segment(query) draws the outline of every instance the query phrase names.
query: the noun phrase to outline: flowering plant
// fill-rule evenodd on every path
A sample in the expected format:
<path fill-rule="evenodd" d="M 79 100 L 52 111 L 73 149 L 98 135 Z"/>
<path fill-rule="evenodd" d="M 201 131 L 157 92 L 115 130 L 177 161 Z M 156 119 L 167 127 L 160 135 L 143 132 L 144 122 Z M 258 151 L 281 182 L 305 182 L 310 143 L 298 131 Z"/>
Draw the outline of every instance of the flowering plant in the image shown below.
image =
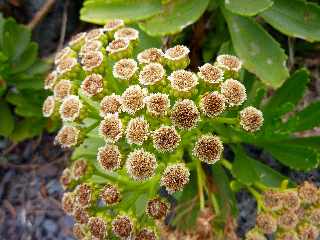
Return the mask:
<path fill-rule="evenodd" d="M 138 46 L 144 44 L 139 38 L 139 33 L 136 29 L 124 26 L 123 20 L 113 20 L 106 23 L 104 27 L 77 34 L 55 58 L 56 68 L 46 77 L 45 88 L 53 91 L 53 95 L 48 97 L 43 103 L 43 115 L 49 118 L 62 120 L 63 124 L 54 141 L 65 148 L 74 148 L 71 166 L 63 171 L 61 182 L 66 191 L 62 201 L 63 209 L 75 218 L 77 223 L 74 228 L 74 233 L 78 238 L 157 239 L 161 228 L 161 220 L 170 218 L 169 212 L 177 211 L 171 222 L 179 228 L 190 227 L 207 208 L 216 215 L 213 221 L 209 220 L 211 228 L 201 235 L 204 239 L 223 234 L 223 226 L 236 212 L 233 192 L 244 187 L 254 190 L 253 188 L 278 187 L 286 178 L 263 164 L 246 155 L 240 143 L 247 143 L 272 146 L 277 141 L 286 137 L 295 140 L 290 134 L 279 131 L 276 136 L 269 133 L 270 121 L 263 126 L 264 121 L 263 113 L 253 105 L 260 105 L 264 90 L 256 91 L 252 83 L 240 81 L 242 62 L 238 57 L 226 54 L 219 55 L 214 63 L 207 63 L 199 67 L 197 73 L 187 69 L 190 61 L 188 48 L 182 44 L 164 50 L 157 48 L 147 48 L 137 53 Z M 303 166 L 298 162 L 289 163 L 283 160 L 283 154 L 278 154 L 279 159 L 291 167 L 303 169 L 317 166 L 318 158 L 310 155 Z M 233 163 L 223 158 L 224 144 L 229 144 L 236 155 Z M 277 95 L 262 107 L 267 111 L 275 102 L 282 103 Z M 280 128 L 279 115 L 268 115 Z M 302 70 L 292 77 L 308 78 L 306 72 Z M 304 147 L 304 151 L 318 152 Z M 233 177 L 224 171 L 229 170 Z M 186 211 L 180 209 L 186 206 Z"/>

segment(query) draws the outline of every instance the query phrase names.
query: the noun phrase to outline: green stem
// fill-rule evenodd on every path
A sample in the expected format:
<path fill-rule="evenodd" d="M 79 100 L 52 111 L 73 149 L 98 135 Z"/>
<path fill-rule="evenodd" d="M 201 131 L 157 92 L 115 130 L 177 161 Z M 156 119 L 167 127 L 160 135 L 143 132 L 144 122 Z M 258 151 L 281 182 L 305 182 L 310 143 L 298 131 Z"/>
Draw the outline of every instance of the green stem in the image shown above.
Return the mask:
<path fill-rule="evenodd" d="M 240 121 L 239 120 L 238 118 L 232 118 L 222 117 L 218 117 L 213 120 L 214 121 L 219 123 L 232 124 L 236 124 Z"/>
<path fill-rule="evenodd" d="M 225 159 L 222 159 L 219 161 L 227 170 L 232 171 L 232 163 Z"/>
<path fill-rule="evenodd" d="M 193 160 L 196 161 L 197 176 L 198 190 L 199 197 L 200 201 L 200 210 L 203 210 L 205 206 L 204 194 L 203 187 L 203 170 L 201 164 L 201 162 L 197 160 Z"/>
<path fill-rule="evenodd" d="M 249 191 L 255 198 L 257 202 L 258 210 L 258 212 L 262 211 L 260 210 L 264 208 L 263 205 L 264 207 L 263 203 L 262 198 L 259 192 L 257 192 L 254 188 L 247 186 L 249 187 L 247 187 Z"/>
<path fill-rule="evenodd" d="M 221 213 L 221 211 L 217 200 L 213 192 L 211 195 L 211 199 L 212 205 L 214 209 L 216 215 L 219 216 Z"/>

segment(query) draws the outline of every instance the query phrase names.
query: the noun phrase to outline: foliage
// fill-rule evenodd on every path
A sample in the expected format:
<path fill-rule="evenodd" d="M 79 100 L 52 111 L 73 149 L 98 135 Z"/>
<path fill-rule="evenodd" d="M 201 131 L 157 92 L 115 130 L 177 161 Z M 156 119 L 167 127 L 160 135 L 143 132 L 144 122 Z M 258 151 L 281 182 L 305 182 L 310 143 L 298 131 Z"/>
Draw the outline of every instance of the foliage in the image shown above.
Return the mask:
<path fill-rule="evenodd" d="M 135 1 L 113 0 L 108 1 L 98 0 L 86 0 L 81 11 L 81 20 L 103 25 L 108 20 L 116 18 L 123 19 L 128 22 L 137 22 L 140 28 L 152 36 L 162 36 L 176 34 L 197 20 L 205 13 L 212 18 L 209 35 L 206 40 L 206 44 L 210 51 L 204 50 L 205 61 L 212 60 L 220 45 L 231 40 L 235 52 L 244 62 L 244 68 L 257 75 L 259 79 L 272 88 L 279 88 L 290 74 L 285 64 L 287 57 L 280 45 L 268 32 L 264 27 L 267 23 L 280 32 L 290 37 L 300 38 L 312 42 L 320 40 L 319 24 L 320 14 L 320 8 L 318 4 L 308 2 L 304 0 L 258 0 L 254 1 L 244 0 L 230 0 L 226 1 L 220 0 L 171 0 L 167 1 L 155 0 Z"/>
<path fill-rule="evenodd" d="M 46 123 L 42 116 L 41 107 L 46 95 L 42 84 L 44 75 L 48 69 L 48 64 L 38 59 L 38 48 L 37 44 L 31 41 L 31 32 L 25 27 L 16 23 L 14 19 L 4 19 L 0 14 L 0 106 L 0 113 L 1 117 L 0 122 L 0 136 L 8 137 L 14 141 L 19 141 L 40 134 Z"/>

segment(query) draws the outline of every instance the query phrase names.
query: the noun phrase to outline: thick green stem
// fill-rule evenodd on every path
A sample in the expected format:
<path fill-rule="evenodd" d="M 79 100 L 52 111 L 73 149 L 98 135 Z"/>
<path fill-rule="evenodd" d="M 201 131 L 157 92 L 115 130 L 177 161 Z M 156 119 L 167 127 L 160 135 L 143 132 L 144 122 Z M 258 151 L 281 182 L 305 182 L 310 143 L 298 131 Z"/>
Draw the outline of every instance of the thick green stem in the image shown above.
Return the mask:
<path fill-rule="evenodd" d="M 201 210 L 204 209 L 205 205 L 204 194 L 203 187 L 204 175 L 203 170 L 201 164 L 201 162 L 197 160 L 193 160 L 196 161 L 197 171 L 197 179 L 198 187 L 198 191 L 200 202 L 200 208 Z"/>
<path fill-rule="evenodd" d="M 238 118 L 232 118 L 222 117 L 218 117 L 213 120 L 214 121 L 219 123 L 232 124 L 236 124 L 240 121 L 239 120 Z"/>
<path fill-rule="evenodd" d="M 225 159 L 222 159 L 219 161 L 227 170 L 232 171 L 232 163 Z"/>

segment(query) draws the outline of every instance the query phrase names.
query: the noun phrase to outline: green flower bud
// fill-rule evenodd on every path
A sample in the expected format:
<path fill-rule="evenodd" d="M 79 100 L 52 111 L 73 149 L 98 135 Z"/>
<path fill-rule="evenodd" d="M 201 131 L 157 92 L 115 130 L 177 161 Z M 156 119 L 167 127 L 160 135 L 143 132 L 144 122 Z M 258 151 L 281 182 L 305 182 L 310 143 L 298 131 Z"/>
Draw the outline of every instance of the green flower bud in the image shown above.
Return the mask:
<path fill-rule="evenodd" d="M 126 39 L 116 39 L 109 43 L 109 44 L 106 49 L 107 53 L 108 52 L 111 59 L 116 61 L 117 60 L 124 58 L 129 58 L 132 54 L 132 46 L 130 45 L 130 41 Z"/>
<path fill-rule="evenodd" d="M 167 64 L 172 70 L 183 69 L 184 69 L 189 65 L 190 61 L 188 54 L 189 54 L 190 50 L 185 46 L 181 45 L 177 45 L 177 46 L 167 49 L 164 55 Z"/>
<path fill-rule="evenodd" d="M 89 31 L 86 35 L 85 40 L 86 42 L 95 41 L 97 40 L 103 42 L 101 43 L 106 44 L 108 41 L 108 37 L 105 33 L 104 29 L 100 28 L 96 28 L 98 29 L 93 29 Z"/>
<path fill-rule="evenodd" d="M 104 25 L 104 29 L 111 40 L 112 37 L 113 39 L 114 34 L 116 31 L 124 26 L 124 21 L 120 19 L 116 19 L 109 21 Z"/>
<path fill-rule="evenodd" d="M 80 50 L 83 45 L 84 45 L 87 33 L 85 32 L 81 32 L 73 36 L 72 37 L 68 44 L 70 47 L 72 49 L 77 52 Z"/>

